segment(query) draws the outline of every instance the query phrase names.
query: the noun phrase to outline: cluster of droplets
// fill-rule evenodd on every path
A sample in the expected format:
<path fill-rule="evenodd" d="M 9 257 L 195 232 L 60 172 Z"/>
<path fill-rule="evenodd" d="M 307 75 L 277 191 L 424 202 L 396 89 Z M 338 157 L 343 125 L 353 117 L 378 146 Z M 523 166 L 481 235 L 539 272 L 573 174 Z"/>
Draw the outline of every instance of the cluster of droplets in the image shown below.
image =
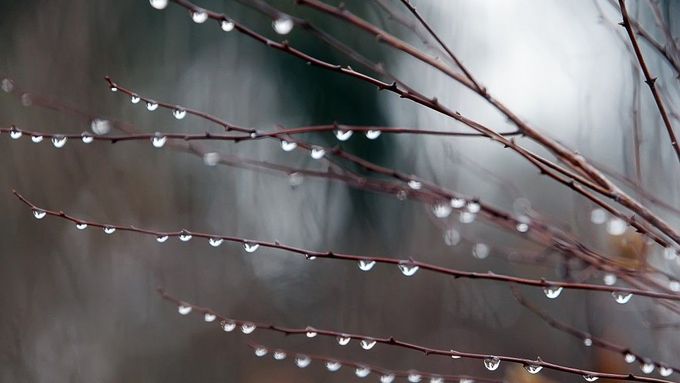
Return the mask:
<path fill-rule="evenodd" d="M 50 140 L 55 148 L 60 148 L 64 147 L 69 137 L 59 134 L 55 134 L 57 135 L 52 135 Z M 12 126 L 9 131 L 10 138 L 14 140 L 18 140 L 23 136 L 23 132 L 19 129 L 14 126 Z M 33 143 L 39 143 L 43 141 L 44 137 L 38 134 L 34 134 L 30 136 Z M 82 141 L 85 143 L 89 143 L 93 140 L 92 136 L 87 133 L 83 133 L 82 137 L 83 137 Z"/>
<path fill-rule="evenodd" d="M 623 235 L 626 231 L 628 226 L 625 220 L 618 217 L 609 217 L 609 215 L 604 209 L 600 208 L 594 208 L 590 213 L 590 219 L 593 224 L 599 225 L 606 224 L 606 229 L 609 234 L 613 236 L 618 236 Z"/>

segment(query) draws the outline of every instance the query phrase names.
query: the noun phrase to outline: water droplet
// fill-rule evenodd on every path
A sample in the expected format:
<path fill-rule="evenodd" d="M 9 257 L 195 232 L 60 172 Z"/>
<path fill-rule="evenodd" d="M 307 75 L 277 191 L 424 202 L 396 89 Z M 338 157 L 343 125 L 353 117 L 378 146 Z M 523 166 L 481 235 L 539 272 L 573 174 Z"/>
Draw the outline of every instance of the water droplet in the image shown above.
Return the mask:
<path fill-rule="evenodd" d="M 380 376 L 380 379 L 379 379 L 381 383 L 391 383 L 394 381 L 395 377 L 395 375 L 391 373 L 387 373 L 389 374 L 384 374 Z"/>
<path fill-rule="evenodd" d="M 212 322 L 216 319 L 216 315 L 214 313 L 210 313 L 208 312 L 204 314 L 204 321 L 209 323 Z"/>
<path fill-rule="evenodd" d="M 156 148 L 160 148 L 164 146 L 167 140 L 167 137 L 158 132 L 156 132 L 154 136 L 151 139 L 152 145 Z"/>
<path fill-rule="evenodd" d="M 480 211 L 481 207 L 481 205 L 477 202 L 472 201 L 468 203 L 467 204 L 466 208 L 468 212 L 472 213 L 476 213 Z"/>
<path fill-rule="evenodd" d="M 337 341 L 339 345 L 343 346 L 347 345 L 351 341 L 351 337 L 342 335 L 337 337 Z"/>
<path fill-rule="evenodd" d="M 664 249 L 664 258 L 668 260 L 673 260 L 677 258 L 678 254 L 678 250 L 672 247 L 668 247 Z"/>
<path fill-rule="evenodd" d="M 135 104 L 139 103 L 141 99 L 138 95 L 134 94 L 133 93 L 130 97 L 130 99 L 131 103 Z"/>
<path fill-rule="evenodd" d="M 410 180 L 409 182 L 408 180 L 408 185 L 411 189 L 416 190 L 417 190 L 421 189 L 422 185 L 422 183 L 416 180 Z"/>
<path fill-rule="evenodd" d="M 381 135 L 381 131 L 379 130 L 369 130 L 367 131 L 366 131 L 365 135 L 368 139 L 372 140 L 376 139 Z"/>
<path fill-rule="evenodd" d="M 167 7 L 168 3 L 168 0 L 150 0 L 150 5 L 154 8 L 158 10 L 161 10 Z"/>
<path fill-rule="evenodd" d="M 163 243 L 167 241 L 169 237 L 167 236 L 169 235 L 160 235 L 156 237 L 156 241 L 160 243 Z"/>
<path fill-rule="evenodd" d="M 369 271 L 373 268 L 376 263 L 376 262 L 372 260 L 367 260 L 363 259 L 358 261 L 358 266 L 361 271 Z"/>
<path fill-rule="evenodd" d="M 460 241 L 460 235 L 458 231 L 453 228 L 446 230 L 444 234 L 444 240 L 445 244 L 449 246 L 453 246 L 457 245 Z"/>
<path fill-rule="evenodd" d="M 667 377 L 671 375 L 674 372 L 672 368 L 671 368 L 663 366 L 659 367 L 659 374 L 663 377 Z"/>
<path fill-rule="evenodd" d="M 353 135 L 353 131 L 351 130 L 341 130 L 339 129 L 334 132 L 336 138 L 340 141 L 346 141 Z"/>
<path fill-rule="evenodd" d="M 653 372 L 655 368 L 655 366 L 652 362 L 646 361 L 640 366 L 642 372 L 645 374 L 649 374 Z"/>
<path fill-rule="evenodd" d="M 464 211 L 460 213 L 459 217 L 459 221 L 462 223 L 470 223 L 474 222 L 475 218 L 476 218 L 476 214 L 466 211 Z"/>
<path fill-rule="evenodd" d="M 429 382 L 432 383 L 443 383 L 444 381 L 442 377 L 436 376 L 432 376 L 434 377 L 431 377 Z"/>
<path fill-rule="evenodd" d="M 83 132 L 82 134 L 81 132 L 81 139 L 83 143 L 88 144 L 93 142 L 94 138 L 91 134 L 87 132 Z"/>
<path fill-rule="evenodd" d="M 219 246 L 223 243 L 223 239 L 221 238 L 210 238 L 209 240 L 209 244 L 214 247 L 218 247 Z"/>
<path fill-rule="evenodd" d="M 148 111 L 154 111 L 158 108 L 159 104 L 156 102 L 151 100 L 146 102 L 146 107 Z"/>
<path fill-rule="evenodd" d="M 318 257 L 314 255 L 305 254 L 305 257 L 306 259 L 311 261 L 316 259 Z"/>
<path fill-rule="evenodd" d="M 436 204 L 435 204 L 432 209 L 434 215 L 438 218 L 445 218 L 449 216 L 452 210 L 451 206 L 447 203 L 440 202 Z"/>
<path fill-rule="evenodd" d="M 183 315 L 187 315 L 192 311 L 192 307 L 189 305 L 184 304 L 180 304 L 178 307 L 178 310 L 179 314 Z"/>
<path fill-rule="evenodd" d="M 244 250 L 249 253 L 253 253 L 254 252 L 259 248 L 259 244 L 255 243 L 248 242 L 244 242 L 243 245 Z"/>
<path fill-rule="evenodd" d="M 313 338 L 317 336 L 317 332 L 312 328 L 311 327 L 307 327 L 306 332 L 305 334 L 307 338 Z"/>
<path fill-rule="evenodd" d="M 117 86 L 116 86 L 112 84 L 111 86 L 110 84 L 110 88 L 109 86 L 111 92 L 117 92 L 118 90 Z"/>
<path fill-rule="evenodd" d="M 342 364 L 336 361 L 328 360 L 330 361 L 326 361 L 325 365 L 328 371 L 333 372 L 335 372 L 339 370 L 342 366 Z"/>
<path fill-rule="evenodd" d="M 473 256 L 478 259 L 484 259 L 488 257 L 490 251 L 489 246 L 483 243 L 478 243 L 473 246 L 472 253 L 473 251 Z"/>
<path fill-rule="evenodd" d="M 541 371 L 543 367 L 541 365 L 535 364 L 526 364 L 528 365 L 524 365 L 525 370 L 531 374 L 536 374 Z"/>
<path fill-rule="evenodd" d="M 406 199 L 408 195 L 406 191 L 404 190 L 399 190 L 396 194 L 396 198 L 401 201 L 406 200 Z"/>
<path fill-rule="evenodd" d="M 451 354 L 450 357 L 455 360 L 463 358 L 455 351 L 453 350 L 450 350 Z"/>
<path fill-rule="evenodd" d="M 603 276 L 603 280 L 604 284 L 610 286 L 614 285 L 617 281 L 617 277 L 616 275 L 611 273 L 608 273 Z"/>
<path fill-rule="evenodd" d="M 494 356 L 494 357 L 484 359 L 484 365 L 487 370 L 492 371 L 496 370 L 499 366 L 500 364 L 500 360 L 499 358 Z"/>
<path fill-rule="evenodd" d="M 607 231 L 610 235 L 617 236 L 624 234 L 627 228 L 627 225 L 625 221 L 619 218 L 611 218 L 607 223 Z"/>
<path fill-rule="evenodd" d="M 674 292 L 679 292 L 680 290 L 680 282 L 676 280 L 671 280 L 669 283 L 669 289 Z"/>
<path fill-rule="evenodd" d="M 274 359 L 280 361 L 280 360 L 284 360 L 287 356 L 286 352 L 285 352 L 281 350 L 276 350 L 275 352 L 274 350 L 273 357 Z"/>
<path fill-rule="evenodd" d="M 33 216 L 37 219 L 43 219 L 46 215 L 47 213 L 43 210 L 38 209 L 34 209 L 32 210 Z"/>
<path fill-rule="evenodd" d="M 408 277 L 413 276 L 418 270 L 419 268 L 420 267 L 409 262 L 403 262 L 398 265 L 398 266 L 400 270 L 403 275 Z"/>
<path fill-rule="evenodd" d="M 322 148 L 317 146 L 313 146 L 311 150 L 310 154 L 313 159 L 321 159 L 325 154 L 325 149 Z"/>
<path fill-rule="evenodd" d="M 629 364 L 630 364 L 636 361 L 636 359 L 637 359 L 635 355 L 631 353 L 626 353 L 624 356 L 624 361 Z"/>
<path fill-rule="evenodd" d="M 208 18 L 208 14 L 205 10 L 201 9 L 196 9 L 198 10 L 194 10 L 191 14 L 192 20 L 196 23 L 204 23 Z"/>
<path fill-rule="evenodd" d="M 556 299 L 561 293 L 563 289 L 563 287 L 559 286 L 547 286 L 543 288 L 545 295 L 550 299 Z"/>
<path fill-rule="evenodd" d="M 283 151 L 289 152 L 293 150 L 297 147 L 297 143 L 295 142 L 290 142 L 285 140 L 281 140 L 281 147 Z"/>
<path fill-rule="evenodd" d="M 33 100 L 31 94 L 27 93 L 23 93 L 21 97 L 21 104 L 26 107 L 28 107 L 32 105 L 33 104 Z"/>
<path fill-rule="evenodd" d="M 17 129 L 16 127 L 12 127 L 10 130 L 10 137 L 15 140 L 21 138 L 22 134 L 23 134 L 21 130 Z"/>
<path fill-rule="evenodd" d="M 14 84 L 12 80 L 4 77 L 0 83 L 0 87 L 5 93 L 9 93 L 13 91 L 14 87 Z"/>
<path fill-rule="evenodd" d="M 265 348 L 261 346 L 256 346 L 254 352 L 255 350 L 255 356 L 260 357 L 266 356 L 269 351 Z"/>
<path fill-rule="evenodd" d="M 423 376 L 419 373 L 415 371 L 409 371 L 407 377 L 408 382 L 413 383 L 418 383 L 421 381 L 422 377 Z"/>
<path fill-rule="evenodd" d="M 586 380 L 588 382 L 593 382 L 599 379 L 598 378 L 598 377 L 588 374 L 584 375 L 583 376 L 584 380 Z"/>
<path fill-rule="evenodd" d="M 365 366 L 357 366 L 355 370 L 355 375 L 360 378 L 363 378 L 369 375 L 371 371 L 369 367 Z"/>
<path fill-rule="evenodd" d="M 631 293 L 615 291 L 611 293 L 617 303 L 621 304 L 625 304 L 631 300 L 633 294 Z"/>
<path fill-rule="evenodd" d="M 360 342 L 361 347 L 365 350 L 369 350 L 373 348 L 376 345 L 377 341 L 372 339 L 362 339 Z"/>
<path fill-rule="evenodd" d="M 43 141 L 43 136 L 39 135 L 33 135 L 35 136 L 31 136 L 31 141 L 34 143 L 39 143 Z"/>
<path fill-rule="evenodd" d="M 231 20 L 227 19 L 223 19 L 220 23 L 221 29 L 226 32 L 229 32 L 233 30 L 235 26 L 234 22 Z"/>
<path fill-rule="evenodd" d="M 68 138 L 62 135 L 56 135 L 51 138 L 51 142 L 52 141 L 54 147 L 58 148 L 62 148 L 66 143 Z"/>
<path fill-rule="evenodd" d="M 598 208 L 591 210 L 590 217 L 590 219 L 592 223 L 597 224 L 602 224 L 606 222 L 607 218 L 607 213 L 604 209 Z"/>
<path fill-rule="evenodd" d="M 592 346 L 593 342 L 593 340 L 589 337 L 585 337 L 583 341 L 584 346 L 588 347 Z"/>
<path fill-rule="evenodd" d="M 226 332 L 231 332 L 236 328 L 236 324 L 234 321 L 228 320 L 223 320 L 222 322 L 221 320 L 221 325 L 222 329 Z"/>
<path fill-rule="evenodd" d="M 105 119 L 102 119 L 96 118 L 92 120 L 90 124 L 90 128 L 92 132 L 98 135 L 102 135 L 106 134 L 111 130 L 112 126 L 111 122 Z"/>
<path fill-rule="evenodd" d="M 294 23 L 292 19 L 286 15 L 283 15 L 273 21 L 272 26 L 275 32 L 281 35 L 285 35 L 289 33 L 293 29 Z"/>
<path fill-rule="evenodd" d="M 289 174 L 289 185 L 293 188 L 294 188 L 301 185 L 304 181 L 304 175 L 299 172 L 293 172 Z"/>
<path fill-rule="evenodd" d="M 452 198 L 450 202 L 450 204 L 453 208 L 458 209 L 459 209 L 465 206 L 466 202 L 464 199 L 460 198 Z"/>
<path fill-rule="evenodd" d="M 116 230 L 116 228 L 112 226 L 105 226 L 103 229 L 104 233 L 109 234 L 113 234 Z"/>
<path fill-rule="evenodd" d="M 220 157 L 219 153 L 213 152 L 208 152 L 203 155 L 203 161 L 206 166 L 215 166 L 219 163 Z"/>
<path fill-rule="evenodd" d="M 184 118 L 185 117 L 187 113 L 185 109 L 179 108 L 177 108 L 173 110 L 173 116 L 177 119 L 179 120 Z"/>
<path fill-rule="evenodd" d="M 76 228 L 79 230 L 83 230 L 87 228 L 88 225 L 85 223 L 80 222 L 76 224 Z"/>
<path fill-rule="evenodd" d="M 526 233 L 529 229 L 529 225 L 526 223 L 518 223 L 516 226 L 516 230 L 521 233 Z"/>
<path fill-rule="evenodd" d="M 256 329 L 256 325 L 252 323 L 248 322 L 241 324 L 241 332 L 244 334 L 251 334 Z"/>
<path fill-rule="evenodd" d="M 180 240 L 181 241 L 185 242 L 189 241 L 192 237 L 192 234 L 185 230 L 183 230 L 179 233 L 178 237 Z"/>
<path fill-rule="evenodd" d="M 297 367 L 302 368 L 309 366 L 311 362 L 311 358 L 305 355 L 299 355 L 301 354 L 295 356 L 295 363 Z"/>

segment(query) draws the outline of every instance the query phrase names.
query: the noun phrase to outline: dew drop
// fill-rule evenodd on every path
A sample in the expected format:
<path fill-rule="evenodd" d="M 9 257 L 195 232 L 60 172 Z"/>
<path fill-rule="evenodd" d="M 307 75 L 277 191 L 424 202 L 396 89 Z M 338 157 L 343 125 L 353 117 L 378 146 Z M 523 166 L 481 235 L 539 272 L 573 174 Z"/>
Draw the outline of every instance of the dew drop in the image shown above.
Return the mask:
<path fill-rule="evenodd" d="M 403 275 L 408 277 L 412 276 L 418 271 L 419 267 L 418 265 L 415 265 L 409 262 L 403 262 L 405 263 L 401 263 L 397 266 Z"/>
<path fill-rule="evenodd" d="M 422 183 L 416 180 L 410 180 L 409 182 L 408 180 L 408 185 L 411 189 L 416 190 L 417 190 L 421 189 L 422 185 Z"/>
<path fill-rule="evenodd" d="M 450 206 L 451 204 L 452 208 L 459 209 L 465 206 L 466 203 L 464 199 L 460 198 L 452 198 L 450 202 Z"/>
<path fill-rule="evenodd" d="M 358 261 L 358 266 L 361 271 L 369 271 L 375 266 L 376 262 L 372 260 L 367 260 L 363 259 Z"/>
<path fill-rule="evenodd" d="M 621 304 L 625 304 L 629 302 L 631 299 L 633 294 L 631 293 L 615 291 L 611 293 L 617 303 Z"/>
<path fill-rule="evenodd" d="M 679 292 L 680 290 L 680 282 L 676 280 L 671 280 L 669 283 L 669 289 L 674 292 Z"/>
<path fill-rule="evenodd" d="M 313 159 L 321 159 L 325 154 L 325 149 L 322 148 L 317 146 L 313 146 L 311 150 L 310 154 Z"/>
<path fill-rule="evenodd" d="M 15 140 L 21 138 L 22 134 L 23 134 L 21 130 L 17 129 L 16 127 L 12 127 L 10 130 L 10 137 Z"/>
<path fill-rule="evenodd" d="M 275 32 L 281 35 L 285 35 L 289 33 L 293 29 L 294 23 L 292 19 L 285 15 L 283 15 L 273 21 L 272 26 Z"/>
<path fill-rule="evenodd" d="M 221 29 L 225 32 L 229 32 L 233 30 L 235 26 L 234 22 L 231 20 L 227 19 L 223 19 L 220 23 Z"/>
<path fill-rule="evenodd" d="M 130 100 L 132 104 L 136 104 L 140 102 L 141 98 L 137 95 L 136 94 L 132 94 L 130 97 Z"/>
<path fill-rule="evenodd" d="M 168 0 L 150 0 L 150 5 L 154 8 L 158 10 L 161 10 L 167 7 L 168 3 Z"/>
<path fill-rule="evenodd" d="M 589 337 L 585 337 L 583 341 L 584 346 L 588 347 L 592 346 L 593 342 L 593 340 Z"/>
<path fill-rule="evenodd" d="M 611 273 L 608 273 L 603 276 L 603 280 L 604 284 L 610 286 L 614 285 L 617 281 L 617 277 L 616 275 Z"/>
<path fill-rule="evenodd" d="M 289 175 L 289 184 L 292 188 L 296 188 L 296 187 L 301 185 L 304 181 L 304 176 L 299 172 L 291 172 Z"/>
<path fill-rule="evenodd" d="M 484 259 L 488 257 L 490 251 L 489 246 L 483 243 L 478 243 L 473 246 L 472 252 L 474 257 L 478 259 Z"/>
<path fill-rule="evenodd" d="M 468 203 L 467 204 L 466 208 L 468 212 L 473 213 L 473 214 L 479 212 L 481 208 L 481 205 L 477 202 L 472 201 Z"/>
<path fill-rule="evenodd" d="M 314 260 L 318 257 L 314 255 L 305 254 L 305 257 L 306 259 L 312 261 L 310 260 Z"/>
<path fill-rule="evenodd" d="M 33 135 L 35 136 L 31 136 L 31 141 L 34 143 L 39 143 L 43 141 L 43 136 L 39 135 Z"/>
<path fill-rule="evenodd" d="M 296 355 L 295 359 L 295 363 L 297 367 L 302 368 L 309 366 L 311 362 L 311 358 L 305 355 Z"/>
<path fill-rule="evenodd" d="M 255 243 L 248 242 L 244 242 L 243 245 L 244 250 L 249 253 L 253 253 L 254 252 L 259 248 L 259 244 Z"/>
<path fill-rule="evenodd" d="M 394 381 L 395 377 L 395 375 L 391 373 L 387 373 L 389 374 L 384 374 L 380 376 L 380 379 L 379 379 L 381 383 L 391 383 Z"/>
<path fill-rule="evenodd" d="M 499 366 L 500 364 L 500 360 L 499 358 L 494 356 L 494 357 L 484 359 L 484 365 L 487 370 L 492 371 L 496 370 Z"/>
<path fill-rule="evenodd" d="M 624 234 L 627 228 L 627 225 L 625 221 L 619 218 L 614 218 L 610 219 L 607 223 L 607 231 L 610 235 L 617 236 Z"/>
<path fill-rule="evenodd" d="M 67 137 L 66 137 L 62 135 L 56 135 L 51 138 L 52 143 L 55 148 L 61 148 L 65 145 L 67 141 Z"/>
<path fill-rule="evenodd" d="M 335 372 L 339 370 L 342 366 L 341 362 L 330 360 L 328 361 L 326 361 L 325 365 L 327 370 L 331 372 Z"/>
<path fill-rule="evenodd" d="M 12 80 L 7 78 L 4 78 L 0 83 L 0 87 L 5 93 L 9 93 L 13 91 L 14 87 L 14 84 Z"/>
<path fill-rule="evenodd" d="M 189 305 L 184 304 L 180 304 L 178 307 L 178 313 L 182 315 L 187 315 L 192 311 L 192 307 Z"/>
<path fill-rule="evenodd" d="M 470 223 L 474 222 L 475 218 L 476 218 L 476 214 L 466 211 L 464 211 L 460 213 L 459 217 L 459 221 L 462 223 Z"/>
<path fill-rule="evenodd" d="M 110 85 L 109 88 L 111 92 L 117 92 L 118 90 L 118 88 L 114 85 Z"/>
<path fill-rule="evenodd" d="M 21 97 L 21 104 L 26 107 L 28 107 L 32 105 L 33 104 L 33 100 L 31 94 L 27 93 L 23 93 Z"/>
<path fill-rule="evenodd" d="M 88 144 L 93 142 L 94 138 L 91 134 L 87 132 L 83 132 L 82 134 L 81 132 L 81 139 L 83 143 Z"/>
<path fill-rule="evenodd" d="M 47 213 L 43 210 L 38 209 L 34 209 L 32 210 L 33 216 L 37 219 L 43 219 L 46 215 Z"/>
<path fill-rule="evenodd" d="M 113 234 L 116 230 L 116 228 L 112 226 L 105 226 L 103 229 L 104 233 L 109 234 Z"/>
<path fill-rule="evenodd" d="M 214 321 L 216 319 L 216 315 L 208 312 L 204 314 L 204 321 L 209 323 Z"/>
<path fill-rule="evenodd" d="M 280 361 L 280 360 L 284 360 L 287 356 L 286 352 L 285 352 L 281 350 L 276 350 L 275 352 L 274 350 L 273 357 L 274 359 Z"/>
<path fill-rule="evenodd" d="M 342 141 L 346 141 L 353 135 L 353 131 L 351 130 L 343 130 L 337 129 L 334 133 L 337 140 Z"/>
<path fill-rule="evenodd" d="M 401 201 L 406 200 L 406 199 L 408 196 L 407 192 L 404 190 L 399 190 L 396 194 L 396 198 Z"/>
<path fill-rule="evenodd" d="M 369 367 L 363 366 L 357 366 L 355 370 L 355 375 L 360 378 L 364 378 L 369 375 L 371 371 Z"/>
<path fill-rule="evenodd" d="M 208 152 L 203 155 L 203 161 L 206 166 L 215 166 L 219 163 L 220 157 L 219 153 L 213 152 Z"/>
<path fill-rule="evenodd" d="M 525 370 L 531 374 L 536 374 L 541 371 L 543 367 L 537 364 L 526 364 L 528 365 L 524 365 Z"/>
<path fill-rule="evenodd" d="M 179 233 L 178 237 L 182 242 L 186 242 L 192 239 L 192 234 L 185 230 L 183 230 Z"/>
<path fill-rule="evenodd" d="M 452 210 L 450 204 L 441 202 L 436 204 L 435 204 L 432 209 L 434 215 L 438 218 L 445 218 L 449 216 Z"/>
<path fill-rule="evenodd" d="M 98 135 L 102 135 L 106 134 L 111 130 L 112 126 L 111 122 L 110 121 L 105 119 L 95 118 L 90 123 L 90 130 L 94 133 Z"/>
<path fill-rule="evenodd" d="M 146 103 L 146 107 L 148 111 L 154 111 L 158 108 L 159 104 L 157 102 L 153 101 L 147 101 Z"/>
<path fill-rule="evenodd" d="M 208 14 L 205 10 L 201 9 L 197 9 L 192 12 L 191 15 L 193 21 L 198 24 L 203 23 L 208 19 Z"/>
<path fill-rule="evenodd" d="M 317 332 L 312 328 L 311 327 L 307 327 L 306 332 L 305 334 L 307 338 L 313 338 L 317 336 Z"/>
<path fill-rule="evenodd" d="M 350 343 L 351 337 L 342 335 L 337 337 L 337 341 L 339 345 L 344 346 Z"/>
<path fill-rule="evenodd" d="M 241 332 L 244 334 L 249 334 L 253 333 L 256 328 L 256 325 L 252 323 L 248 322 L 241 324 Z"/>
<path fill-rule="evenodd" d="M 231 332 L 236 328 L 236 324 L 234 321 L 228 320 L 224 320 L 221 322 L 221 326 L 224 332 Z"/>
<path fill-rule="evenodd" d="M 158 132 L 156 132 L 154 136 L 151 139 L 152 145 L 156 148 L 162 148 L 165 144 L 167 140 L 167 137 Z"/>
<path fill-rule="evenodd" d="M 361 347 L 365 350 L 369 350 L 373 348 L 376 345 L 377 341 L 372 339 L 362 339 L 360 342 Z"/>
<path fill-rule="evenodd" d="M 655 365 L 652 363 L 648 361 L 645 361 L 640 367 L 642 372 L 645 374 L 649 374 L 653 372 L 655 368 Z"/>
<path fill-rule="evenodd" d="M 168 235 L 160 235 L 156 237 L 156 241 L 160 243 L 163 243 L 167 241 L 168 239 Z"/>
<path fill-rule="evenodd" d="M 563 289 L 563 287 L 559 286 L 547 286 L 543 288 L 545 294 L 547 298 L 552 299 L 556 299 L 561 293 Z"/>
<path fill-rule="evenodd" d="M 419 383 L 421 380 L 422 379 L 422 375 L 416 371 L 409 371 L 407 377 L 408 382 L 413 383 Z"/>
<path fill-rule="evenodd" d="M 599 379 L 598 378 L 598 377 L 588 374 L 584 375 L 583 376 L 584 380 L 586 380 L 588 382 L 593 382 Z"/>
<path fill-rule="evenodd" d="M 453 246 L 457 245 L 460 241 L 460 235 L 458 231 L 453 228 L 446 230 L 444 234 L 444 240 L 445 244 L 449 246 Z"/>
<path fill-rule="evenodd" d="M 634 354 L 630 353 L 626 353 L 624 356 L 624 361 L 629 364 L 631 364 L 635 362 L 637 358 L 636 357 Z"/>
<path fill-rule="evenodd" d="M 659 373 L 662 377 L 666 377 L 670 376 L 673 372 L 673 369 L 668 367 L 662 366 L 660 367 L 659 368 Z"/>
<path fill-rule="evenodd" d="M 295 142 L 290 142 L 285 140 L 281 140 L 281 147 L 283 151 L 289 152 L 293 150 L 297 147 L 297 143 Z"/>
<path fill-rule="evenodd" d="M 79 230 L 83 230 L 87 228 L 88 225 L 85 223 L 80 222 L 76 224 L 76 228 Z"/>
<path fill-rule="evenodd" d="M 179 120 L 184 118 L 185 117 L 187 113 L 185 109 L 179 108 L 177 108 L 173 110 L 173 116 L 177 119 Z"/>
<path fill-rule="evenodd" d="M 516 230 L 521 233 L 526 233 L 529 229 L 529 225 L 526 223 L 518 223 L 516 226 Z"/>
<path fill-rule="evenodd" d="M 590 215 L 590 219 L 592 223 L 597 224 L 602 224 L 606 222 L 607 218 L 607 214 L 605 210 L 600 208 L 596 208 L 591 211 Z"/>
<path fill-rule="evenodd" d="M 436 376 L 432 376 L 434 377 L 431 377 L 429 382 L 432 383 L 443 383 L 444 381 L 442 377 Z"/>
<path fill-rule="evenodd" d="M 209 244 L 213 247 L 217 247 L 221 245 L 223 243 L 223 239 L 221 238 L 210 238 L 209 240 Z"/>
<path fill-rule="evenodd" d="M 368 139 L 372 140 L 376 139 L 381 135 L 381 131 L 379 130 L 369 130 L 367 131 L 366 131 L 365 135 Z"/>
<path fill-rule="evenodd" d="M 260 346 L 256 346 L 254 350 L 254 354 L 258 357 L 262 357 L 266 355 L 267 355 L 268 351 L 265 347 Z"/>

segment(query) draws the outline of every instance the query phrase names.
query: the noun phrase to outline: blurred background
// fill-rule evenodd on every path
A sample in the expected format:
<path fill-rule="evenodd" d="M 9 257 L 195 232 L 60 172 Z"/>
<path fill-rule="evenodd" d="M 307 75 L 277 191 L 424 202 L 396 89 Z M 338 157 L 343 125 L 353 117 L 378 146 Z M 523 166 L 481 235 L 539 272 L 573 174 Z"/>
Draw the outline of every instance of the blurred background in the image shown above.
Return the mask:
<path fill-rule="evenodd" d="M 380 257 L 412 258 L 458 269 L 562 280 L 584 267 L 481 220 L 462 224 L 456 214 L 440 220 L 424 203 L 353 189 L 341 183 L 223 166 L 207 166 L 201 156 L 168 147 L 158 150 L 146 141 L 82 144 L 74 140 L 61 149 L 2 134 L 0 138 L 0 281 L 0 378 L 3 382 L 240 381 L 314 382 L 356 380 L 348 368 L 331 375 L 317 363 L 305 369 L 269 358 L 255 358 L 247 340 L 297 351 L 331 355 L 401 370 L 415 369 L 446 374 L 469 374 L 520 382 L 573 381 L 576 377 L 548 372 L 531 377 L 519 367 L 503 363 L 497 372 L 486 371 L 481 362 L 432 357 L 379 345 L 365 352 L 356 344 L 340 349 L 332 339 L 285 337 L 256 330 L 252 335 L 226 334 L 196 315 L 183 317 L 154 291 L 160 286 L 182 299 L 229 316 L 296 327 L 314 327 L 397 338 L 434 347 L 542 359 L 577 367 L 639 373 L 639 367 L 626 365 L 620 355 L 596 349 L 553 328 L 517 303 L 506 284 L 451 278 L 422 271 L 407 279 L 395 268 L 379 265 L 367 274 L 348 262 L 313 260 L 265 248 L 247 255 L 237 243 L 212 248 L 203 240 L 156 242 L 154 238 L 119 231 L 109 236 L 96 229 L 76 230 L 72 223 L 49 217 L 39 222 L 10 192 L 14 188 L 38 205 L 95 221 L 167 231 L 186 229 L 283 243 L 320 251 L 328 250 Z M 123 121 L 141 132 L 219 132 L 221 128 L 191 116 L 178 122 L 167 109 L 150 112 L 124 95 L 109 91 L 104 75 L 147 97 L 207 111 L 233 123 L 261 130 L 332 123 L 465 131 L 465 127 L 351 78 L 319 69 L 235 33 L 225 33 L 211 20 L 199 26 L 176 4 L 158 12 L 145 0 L 0 1 L 0 79 L 0 125 L 46 132 L 112 134 Z M 417 8 L 483 84 L 526 121 L 606 168 L 639 181 L 649 192 L 674 207 L 680 207 L 680 172 L 648 90 L 642 83 L 616 10 L 608 1 L 421 1 Z M 636 264 L 642 258 L 677 276 L 678 264 L 609 218 L 593 220 L 593 204 L 543 176 L 512 152 L 481 138 L 449 138 L 383 134 L 372 142 L 357 133 L 340 147 L 367 159 L 472 196 L 510 212 L 540 217 L 571 233 L 593 248 Z M 564 291 L 559 300 L 547 300 L 540 289 L 519 288 L 528 300 L 583 331 L 627 345 L 658 360 L 674 362 L 680 345 L 676 330 L 656 325 L 678 321 L 650 300 L 636 297 L 627 305 L 616 305 L 609 294 Z M 408 84 L 460 112 L 503 132 L 515 129 L 478 96 L 342 22 L 285 0 L 268 3 L 309 21 L 386 67 Z M 361 67 L 296 27 L 285 38 L 272 31 L 272 19 L 237 1 L 202 0 L 198 5 L 227 14 L 271 38 L 286 39 L 300 49 L 335 63 Z M 201 144 L 205 151 L 311 169 L 324 169 L 303 151 L 283 152 L 275 140 Z M 408 17 L 399 1 L 344 1 L 347 8 L 425 50 L 421 41 L 386 13 L 381 3 Z M 670 108 L 678 107 L 678 75 L 643 43 L 644 53 Z M 662 40 L 663 36 L 646 1 L 628 1 L 630 13 Z M 662 0 L 663 17 L 678 37 L 680 4 Z M 330 146 L 338 144 L 331 133 L 304 135 L 304 140 Z M 680 220 L 666 208 L 655 210 L 675 226 Z M 65 106 L 85 114 L 45 108 L 44 104 Z M 603 276 L 594 271 L 588 281 L 601 284 Z M 632 154 L 638 145 L 640 167 Z M 634 139 L 636 120 L 641 139 Z M 519 141 L 540 152 L 527 139 Z"/>

